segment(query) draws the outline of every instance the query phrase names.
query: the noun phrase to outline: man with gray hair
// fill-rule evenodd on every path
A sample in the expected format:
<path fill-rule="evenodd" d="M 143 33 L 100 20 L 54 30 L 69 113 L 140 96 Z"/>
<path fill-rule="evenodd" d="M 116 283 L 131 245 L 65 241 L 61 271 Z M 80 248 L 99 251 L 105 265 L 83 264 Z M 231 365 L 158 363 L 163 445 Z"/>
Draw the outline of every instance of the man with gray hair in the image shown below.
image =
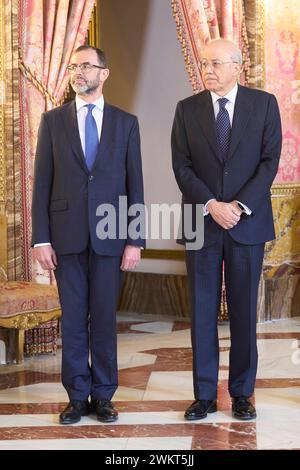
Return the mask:
<path fill-rule="evenodd" d="M 224 267 L 227 303 L 230 323 L 231 343 L 229 365 L 229 392 L 232 398 L 232 413 L 237 419 L 246 420 L 256 418 L 256 410 L 250 399 L 254 390 L 257 368 L 256 322 L 258 288 L 264 253 L 265 242 L 275 238 L 270 189 L 278 168 L 282 140 L 280 116 L 276 98 L 271 94 L 237 85 L 242 68 L 242 55 L 236 45 L 229 40 L 219 39 L 207 44 L 203 51 L 200 66 L 205 90 L 178 103 L 172 131 L 172 148 L 173 168 L 177 182 L 182 193 L 183 209 L 185 204 L 204 204 L 204 246 L 199 250 L 186 250 L 186 259 L 191 305 L 191 331 L 193 354 L 193 376 L 195 400 L 184 413 L 187 420 L 199 420 L 217 410 L 217 395 L 219 356 L 217 321 L 221 298 L 222 274 Z"/>

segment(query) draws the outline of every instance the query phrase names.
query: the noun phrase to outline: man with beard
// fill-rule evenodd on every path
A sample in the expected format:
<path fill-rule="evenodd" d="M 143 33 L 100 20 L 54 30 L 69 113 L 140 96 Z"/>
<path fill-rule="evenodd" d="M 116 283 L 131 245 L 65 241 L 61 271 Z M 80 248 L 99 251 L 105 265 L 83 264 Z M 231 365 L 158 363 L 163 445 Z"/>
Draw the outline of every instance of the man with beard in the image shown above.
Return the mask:
<path fill-rule="evenodd" d="M 132 204 L 143 204 L 143 184 L 138 121 L 136 117 L 106 103 L 103 97 L 103 86 L 109 75 L 105 54 L 99 49 L 88 46 L 80 46 L 75 52 L 68 67 L 72 87 L 76 93 L 75 100 L 42 115 L 39 131 L 36 155 L 32 208 L 32 241 L 34 257 L 44 270 L 54 270 L 57 282 L 62 309 L 62 382 L 69 396 L 69 404 L 60 415 L 60 424 L 70 424 L 80 421 L 81 417 L 93 411 L 101 422 L 113 422 L 119 417 L 110 400 L 117 389 L 117 350 L 116 317 L 117 302 L 121 281 L 121 272 L 134 268 L 140 260 L 140 250 L 145 244 L 141 236 L 133 236 L 128 229 L 129 221 L 126 213 L 119 214 L 119 196 L 126 196 L 129 208 Z M 117 225 L 120 216 L 127 227 L 127 238 L 114 233 L 99 237 L 99 206 L 109 203 L 114 210 Z"/>

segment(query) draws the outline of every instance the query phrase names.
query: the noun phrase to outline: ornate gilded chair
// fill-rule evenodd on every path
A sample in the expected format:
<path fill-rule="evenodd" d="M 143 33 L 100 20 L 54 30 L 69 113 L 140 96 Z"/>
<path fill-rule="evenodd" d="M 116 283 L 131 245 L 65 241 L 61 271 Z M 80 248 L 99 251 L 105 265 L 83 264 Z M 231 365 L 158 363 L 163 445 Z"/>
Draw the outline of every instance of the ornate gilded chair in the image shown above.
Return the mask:
<path fill-rule="evenodd" d="M 14 362 L 21 363 L 24 359 L 24 344 L 25 330 L 30 330 L 40 326 L 54 319 L 58 319 L 61 315 L 61 310 L 56 286 L 44 285 L 30 282 L 16 281 L 8 281 L 4 279 L 4 273 L 0 271 L 0 339 L 4 340 L 6 347 L 6 362 Z M 54 347 L 56 350 L 56 340 Z"/>

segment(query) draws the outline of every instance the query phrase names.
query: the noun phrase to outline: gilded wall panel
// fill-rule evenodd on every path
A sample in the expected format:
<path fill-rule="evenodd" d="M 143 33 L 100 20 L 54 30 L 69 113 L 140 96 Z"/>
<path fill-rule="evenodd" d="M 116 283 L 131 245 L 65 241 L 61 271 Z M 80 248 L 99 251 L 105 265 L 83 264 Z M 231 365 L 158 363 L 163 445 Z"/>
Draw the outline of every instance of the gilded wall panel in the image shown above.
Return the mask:
<path fill-rule="evenodd" d="M 251 64 L 249 85 L 275 94 L 278 100 L 282 119 L 283 137 L 283 146 L 278 175 L 272 189 L 272 203 L 274 215 L 276 234 L 276 240 L 267 244 L 264 265 L 264 275 L 268 278 L 298 271 L 282 269 L 283 266 L 295 267 L 300 266 L 300 142 L 300 92 L 300 62 L 299 58 L 300 40 L 299 0 L 293 0 L 245 0 L 245 9 L 247 30 L 250 48 L 250 56 Z"/>
<path fill-rule="evenodd" d="M 279 184 L 273 188 L 272 204 L 274 216 L 276 235 L 276 240 L 268 243 L 266 247 L 265 262 L 265 273 L 269 276 L 284 264 L 292 266 L 300 265 L 300 187 L 289 190 L 289 188 L 281 188 Z"/>
<path fill-rule="evenodd" d="M 7 234 L 6 236 L 7 229 L 5 205 L 6 189 L 6 183 L 5 185 L 6 177 L 5 152 L 4 153 L 5 139 L 4 135 L 5 131 L 4 115 L 5 97 L 5 82 L 4 59 L 5 39 L 4 8 L 3 1 L 0 4 L 0 265 L 5 272 L 7 271 Z"/>
<path fill-rule="evenodd" d="M 10 280 L 22 279 L 22 255 L 21 251 L 22 241 L 21 218 L 21 175 L 19 133 L 20 125 L 19 117 L 18 56 L 18 0 L 1 0 L 0 5 L 0 264 Z"/>
<path fill-rule="evenodd" d="M 299 0 L 269 0 L 264 2 L 264 7 L 265 11 L 264 18 L 265 70 L 265 86 L 266 90 L 276 95 L 279 103 L 282 119 L 283 143 L 281 159 L 278 173 L 276 179 L 276 183 L 285 184 L 300 184 L 300 59 L 300 31 Z"/>

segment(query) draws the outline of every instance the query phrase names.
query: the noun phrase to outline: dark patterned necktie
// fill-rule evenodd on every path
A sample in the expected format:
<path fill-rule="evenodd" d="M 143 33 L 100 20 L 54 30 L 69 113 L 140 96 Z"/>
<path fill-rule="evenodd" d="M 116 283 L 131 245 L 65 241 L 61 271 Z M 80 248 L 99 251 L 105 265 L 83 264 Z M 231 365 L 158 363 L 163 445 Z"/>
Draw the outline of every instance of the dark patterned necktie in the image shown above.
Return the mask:
<path fill-rule="evenodd" d="M 225 106 L 228 101 L 227 97 L 218 99 L 219 106 L 219 110 L 216 121 L 216 128 L 219 146 L 222 158 L 224 161 L 226 160 L 229 148 L 231 133 L 231 128 L 229 114 Z"/>
<path fill-rule="evenodd" d="M 97 127 L 96 122 L 92 113 L 92 111 L 95 107 L 95 104 L 89 104 L 85 106 L 88 108 L 88 111 L 85 122 L 85 154 L 86 164 L 89 170 L 91 171 L 97 155 L 99 143 Z"/>

